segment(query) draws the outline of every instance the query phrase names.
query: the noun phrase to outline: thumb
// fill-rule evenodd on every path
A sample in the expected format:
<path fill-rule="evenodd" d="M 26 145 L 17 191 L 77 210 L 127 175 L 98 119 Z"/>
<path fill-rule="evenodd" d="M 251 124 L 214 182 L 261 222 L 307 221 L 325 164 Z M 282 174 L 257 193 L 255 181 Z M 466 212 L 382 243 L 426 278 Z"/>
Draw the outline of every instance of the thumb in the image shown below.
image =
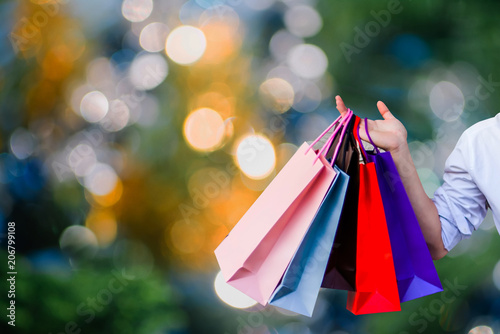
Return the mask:
<path fill-rule="evenodd" d="M 382 101 L 378 101 L 377 103 L 377 107 L 378 107 L 380 113 L 385 120 L 391 119 L 395 119 L 395 118 L 384 103 Z"/>
<path fill-rule="evenodd" d="M 344 117 L 348 111 L 348 109 L 345 105 L 342 99 L 338 94 L 335 99 L 336 99 L 336 106 L 339 112 L 341 113 L 342 117 Z"/>

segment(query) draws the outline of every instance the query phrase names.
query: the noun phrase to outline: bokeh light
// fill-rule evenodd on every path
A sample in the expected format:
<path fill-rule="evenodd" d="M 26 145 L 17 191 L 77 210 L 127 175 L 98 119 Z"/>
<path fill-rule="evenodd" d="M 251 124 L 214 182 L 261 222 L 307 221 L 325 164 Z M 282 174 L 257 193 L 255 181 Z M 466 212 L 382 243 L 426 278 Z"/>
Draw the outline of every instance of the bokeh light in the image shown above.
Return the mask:
<path fill-rule="evenodd" d="M 430 92 L 429 99 L 430 106 L 435 115 L 447 122 L 453 121 L 458 119 L 464 110 L 465 102 L 464 95 L 458 86 L 451 82 L 445 81 L 441 81 L 434 86 Z"/>
<path fill-rule="evenodd" d="M 280 78 L 286 81 L 291 85 L 295 92 L 300 91 L 303 87 L 304 79 L 296 75 L 288 66 L 284 65 L 278 65 L 269 71 L 266 77 L 268 78 Z"/>
<path fill-rule="evenodd" d="M 189 114 L 184 124 L 184 136 L 188 144 L 194 149 L 200 151 L 211 151 L 217 148 L 221 143 L 224 137 L 225 128 L 223 119 L 222 118 L 217 111 L 209 108 L 200 108 Z"/>
<path fill-rule="evenodd" d="M 96 163 L 92 169 L 85 177 L 84 182 L 84 186 L 91 192 L 96 195 L 103 196 L 109 194 L 116 186 L 117 181 L 118 177 L 116 173 L 112 167 L 106 164 L 102 163 Z"/>
<path fill-rule="evenodd" d="M 237 145 L 235 157 L 240 170 L 247 176 L 252 179 L 261 179 L 265 178 L 272 173 L 276 164 L 276 156 L 273 144 L 265 136 L 258 134 L 251 134 L 253 135 L 248 135 L 242 138 Z"/>
<path fill-rule="evenodd" d="M 17 128 L 12 134 L 10 138 L 10 148 L 13 154 L 19 159 L 25 159 L 32 155 L 35 149 L 36 142 L 33 134 L 29 131 L 23 128 Z"/>
<path fill-rule="evenodd" d="M 110 245 L 115 239 L 117 234 L 117 225 L 116 218 L 114 214 L 111 210 L 97 210 L 95 211 L 91 211 L 87 217 L 85 224 L 86 227 L 93 231 L 100 247 L 106 247 Z"/>
<path fill-rule="evenodd" d="M 152 52 L 158 52 L 162 51 L 165 47 L 166 39 L 168 35 L 169 31 L 168 27 L 164 23 L 158 22 L 153 22 L 144 27 L 141 31 L 139 40 L 142 48 L 147 51 Z"/>
<path fill-rule="evenodd" d="M 471 329 L 468 333 L 469 334 L 494 334 L 494 332 L 492 328 L 491 327 L 482 325 L 483 326 L 477 326 Z"/>
<path fill-rule="evenodd" d="M 204 33 L 199 29 L 192 26 L 185 25 L 176 28 L 170 32 L 166 42 L 166 52 L 169 58 L 178 64 L 183 65 L 189 65 L 198 61 L 203 55 L 206 49 L 207 43 Z"/>
<path fill-rule="evenodd" d="M 315 35 L 321 30 L 322 26 L 322 21 L 321 17 L 317 11 L 313 8 L 309 6 L 305 5 L 299 5 L 289 8 L 286 12 L 284 18 L 285 24 L 288 30 L 293 34 L 299 37 L 310 37 Z"/>
<path fill-rule="evenodd" d="M 202 29 L 206 39 L 206 49 L 203 55 L 203 64 L 219 64 L 227 60 L 236 53 L 241 43 L 241 39 L 238 33 L 239 18 L 233 9 L 233 15 L 225 20 L 219 20 L 211 19 L 208 23 L 204 25 Z"/>
<path fill-rule="evenodd" d="M 130 81 L 137 89 L 144 90 L 149 90 L 155 88 L 164 81 L 168 74 L 168 65 L 164 57 L 158 54 L 140 53 L 133 61 L 130 67 Z"/>
<path fill-rule="evenodd" d="M 318 78 L 324 75 L 328 66 L 328 61 L 324 51 L 315 45 L 307 44 L 302 44 L 294 47 L 288 52 L 287 62 L 293 72 L 297 75 L 303 78 L 310 79 Z"/>
<path fill-rule="evenodd" d="M 292 34 L 288 31 L 284 29 L 281 29 L 274 34 L 271 38 L 269 44 L 269 48 L 273 56 L 278 60 L 285 60 L 288 53 L 292 48 L 298 45 L 303 44 L 303 40 L 300 38 Z"/>
<path fill-rule="evenodd" d="M 119 99 L 110 101 L 109 110 L 105 117 L 99 122 L 103 129 L 109 132 L 115 132 L 123 129 L 128 124 L 130 117 L 130 112 L 128 107 L 126 103 Z"/>
<path fill-rule="evenodd" d="M 103 207 L 107 207 L 112 206 L 118 202 L 122 196 L 123 192 L 123 185 L 122 181 L 118 178 L 114 189 L 110 192 L 104 195 L 99 195 L 90 192 L 86 192 L 86 196 L 88 201 L 95 206 Z"/>
<path fill-rule="evenodd" d="M 98 91 L 91 91 L 84 96 L 81 101 L 80 106 L 80 112 L 83 118 L 89 122 L 94 123 L 99 121 L 105 117 L 108 111 L 109 107 L 109 103 L 107 98 L 102 92 Z"/>
<path fill-rule="evenodd" d="M 238 290 L 225 282 L 222 272 L 219 272 L 216 276 L 214 282 L 214 288 L 217 295 L 222 301 L 232 307 L 241 309 L 248 308 L 258 303 Z"/>
<path fill-rule="evenodd" d="M 122 14 L 124 18 L 131 22 L 140 22 L 146 20 L 150 16 L 153 9 L 153 0 L 124 0 L 122 4 Z"/>
<path fill-rule="evenodd" d="M 60 249 L 74 259 L 80 259 L 91 258 L 96 254 L 97 250 L 98 242 L 96 237 L 94 233 L 89 229 L 83 226 L 77 225 L 73 225 L 66 228 L 62 233 L 59 240 Z"/>
<path fill-rule="evenodd" d="M 68 163 L 77 177 L 83 177 L 87 175 L 94 167 L 97 162 L 97 158 L 94 149 L 90 145 L 85 143 L 81 143 L 76 146 L 71 151 L 68 156 Z"/>
<path fill-rule="evenodd" d="M 263 102 L 267 107 L 280 113 L 283 113 L 290 109 L 294 101 L 295 94 L 292 86 L 286 81 L 280 78 L 271 78 L 262 83 L 259 90 L 260 95 Z"/>

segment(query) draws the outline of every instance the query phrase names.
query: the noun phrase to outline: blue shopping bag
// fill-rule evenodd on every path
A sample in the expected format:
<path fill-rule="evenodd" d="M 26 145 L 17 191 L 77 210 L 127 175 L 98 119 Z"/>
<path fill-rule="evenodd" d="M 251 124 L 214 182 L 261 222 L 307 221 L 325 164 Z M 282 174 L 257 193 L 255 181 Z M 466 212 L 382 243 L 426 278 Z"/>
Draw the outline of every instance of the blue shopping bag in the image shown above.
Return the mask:
<path fill-rule="evenodd" d="M 349 180 L 349 176 L 336 166 L 334 166 L 337 176 L 324 199 L 309 229 L 292 259 L 283 276 L 282 280 L 275 290 L 269 304 L 307 316 L 311 316 L 315 305 L 332 248 L 346 193 Z"/>

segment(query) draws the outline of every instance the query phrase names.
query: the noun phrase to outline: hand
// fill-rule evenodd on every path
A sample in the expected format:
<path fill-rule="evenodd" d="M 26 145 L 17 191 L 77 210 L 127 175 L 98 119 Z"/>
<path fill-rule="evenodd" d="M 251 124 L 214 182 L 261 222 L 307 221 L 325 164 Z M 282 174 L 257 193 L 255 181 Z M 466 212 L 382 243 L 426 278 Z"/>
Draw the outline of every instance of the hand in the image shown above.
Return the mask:
<path fill-rule="evenodd" d="M 421 183 L 407 144 L 407 132 L 402 123 L 395 118 L 384 103 L 380 101 L 376 104 L 384 120 L 368 120 L 368 129 L 374 144 L 390 152 L 417 218 L 428 247 L 434 260 L 441 258 L 449 252 L 445 249 L 441 233 L 441 224 L 439 214 L 437 208 L 432 200 L 427 196 Z M 344 118 L 348 110 L 345 105 L 340 96 L 336 96 L 337 108 Z M 361 139 L 369 141 L 365 131 L 365 122 L 361 119 L 359 132 Z"/>
<path fill-rule="evenodd" d="M 379 111 L 383 118 L 383 120 L 368 120 L 368 130 L 372 139 L 376 146 L 392 153 L 397 152 L 406 146 L 407 146 L 407 132 L 403 124 L 399 120 L 395 118 L 382 101 L 378 101 L 377 106 Z M 344 117 L 348 110 L 341 97 L 337 95 L 336 98 L 336 104 L 338 110 Z M 368 136 L 366 135 L 365 128 L 364 119 L 361 118 L 359 136 L 365 141 L 369 142 Z"/>

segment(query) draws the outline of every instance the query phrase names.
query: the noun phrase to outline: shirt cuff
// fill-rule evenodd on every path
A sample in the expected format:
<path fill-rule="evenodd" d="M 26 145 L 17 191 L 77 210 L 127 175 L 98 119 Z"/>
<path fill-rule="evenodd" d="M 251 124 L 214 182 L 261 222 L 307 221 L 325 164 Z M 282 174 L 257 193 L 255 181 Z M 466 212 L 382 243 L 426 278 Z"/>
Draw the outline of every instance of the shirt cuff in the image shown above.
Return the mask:
<path fill-rule="evenodd" d="M 462 234 L 456 226 L 446 218 L 440 215 L 441 227 L 441 236 L 443 241 L 444 247 L 447 251 L 450 251 L 462 240 L 470 237 L 470 235 L 466 235 Z"/>
<path fill-rule="evenodd" d="M 443 242 L 445 248 L 449 251 L 458 244 L 461 240 L 469 238 L 475 229 L 475 225 L 471 224 L 465 215 L 466 215 L 460 208 L 453 206 L 444 189 L 441 187 L 435 192 L 433 201 L 437 209 L 441 224 L 441 234 Z"/>

